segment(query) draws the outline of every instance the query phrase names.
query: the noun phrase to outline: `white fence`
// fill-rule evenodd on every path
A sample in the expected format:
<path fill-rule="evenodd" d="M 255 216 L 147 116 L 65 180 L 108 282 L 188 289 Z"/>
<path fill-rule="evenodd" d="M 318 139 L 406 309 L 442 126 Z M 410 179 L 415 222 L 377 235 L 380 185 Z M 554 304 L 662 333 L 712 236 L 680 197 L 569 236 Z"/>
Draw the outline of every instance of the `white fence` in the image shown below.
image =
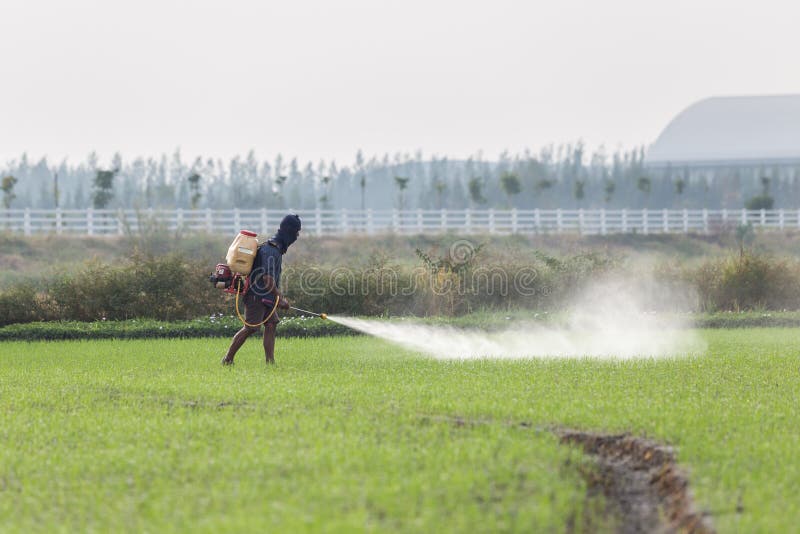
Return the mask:
<path fill-rule="evenodd" d="M 300 210 L 304 233 L 318 235 L 455 233 L 464 234 L 541 234 L 564 233 L 607 235 L 617 233 L 699 233 L 712 234 L 744 224 L 776 230 L 800 229 L 800 209 L 760 210 L 649 210 L 645 209 L 629 210 L 538 210 L 340 210 Z M 123 210 L 13 209 L 0 212 L 0 231 L 10 231 L 28 235 L 45 233 L 95 235 L 122 235 L 160 228 L 170 231 L 232 233 L 244 228 L 263 233 L 271 233 L 277 226 L 287 210 L 209 210 Z"/>

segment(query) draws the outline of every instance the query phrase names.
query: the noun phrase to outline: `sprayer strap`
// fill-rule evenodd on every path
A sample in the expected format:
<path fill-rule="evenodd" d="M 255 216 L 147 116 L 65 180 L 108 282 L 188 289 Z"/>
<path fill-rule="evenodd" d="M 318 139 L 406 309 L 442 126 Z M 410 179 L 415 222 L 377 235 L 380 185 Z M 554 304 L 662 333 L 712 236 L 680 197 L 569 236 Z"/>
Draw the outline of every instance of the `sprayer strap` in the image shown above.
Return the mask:
<path fill-rule="evenodd" d="M 254 324 L 248 323 L 245 319 L 241 314 L 239 308 L 239 297 L 240 293 L 238 291 L 235 297 L 235 307 L 236 313 L 241 322 L 246 326 L 251 328 L 255 327 L 259 327 L 263 325 L 268 321 L 269 321 L 276 311 L 280 301 L 280 297 L 276 295 L 275 303 L 272 309 L 265 319 L 258 323 Z"/>

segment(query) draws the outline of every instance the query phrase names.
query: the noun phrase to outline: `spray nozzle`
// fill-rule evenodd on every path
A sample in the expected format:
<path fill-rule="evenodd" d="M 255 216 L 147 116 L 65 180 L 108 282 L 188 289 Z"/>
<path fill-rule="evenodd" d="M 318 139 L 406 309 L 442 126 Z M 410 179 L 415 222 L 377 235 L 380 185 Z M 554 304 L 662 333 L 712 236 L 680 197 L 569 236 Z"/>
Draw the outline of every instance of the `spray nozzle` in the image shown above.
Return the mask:
<path fill-rule="evenodd" d="M 317 313 L 306 310 L 301 309 L 296 307 L 290 306 L 290 308 L 296 311 L 303 313 L 312 315 L 317 316 L 324 320 L 328 318 L 326 313 Z"/>

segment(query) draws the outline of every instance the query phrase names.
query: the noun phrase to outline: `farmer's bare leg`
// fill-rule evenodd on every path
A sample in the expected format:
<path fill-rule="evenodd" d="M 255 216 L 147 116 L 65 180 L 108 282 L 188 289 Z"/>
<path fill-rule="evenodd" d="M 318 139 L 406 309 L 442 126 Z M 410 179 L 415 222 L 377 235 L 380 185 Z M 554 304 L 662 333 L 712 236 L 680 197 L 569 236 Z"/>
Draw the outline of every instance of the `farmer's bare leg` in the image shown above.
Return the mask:
<path fill-rule="evenodd" d="M 259 329 L 245 326 L 234 335 L 230 346 L 225 356 L 222 361 L 223 365 L 229 364 L 233 363 L 234 357 L 237 352 L 248 338 Z"/>
<path fill-rule="evenodd" d="M 263 343 L 264 347 L 266 364 L 275 364 L 274 355 L 274 349 L 276 334 L 276 323 L 268 322 L 264 327 Z"/>

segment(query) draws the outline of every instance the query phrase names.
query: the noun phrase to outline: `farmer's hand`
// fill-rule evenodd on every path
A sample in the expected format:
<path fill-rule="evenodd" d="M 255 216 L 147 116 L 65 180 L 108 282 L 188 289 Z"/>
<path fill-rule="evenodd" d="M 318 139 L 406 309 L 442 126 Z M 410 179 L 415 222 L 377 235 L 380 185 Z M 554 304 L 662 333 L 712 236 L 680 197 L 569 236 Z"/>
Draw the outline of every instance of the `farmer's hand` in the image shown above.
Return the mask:
<path fill-rule="evenodd" d="M 290 304 L 288 300 L 284 297 L 281 297 L 279 301 L 279 308 L 283 310 L 287 310 L 290 308 Z"/>

